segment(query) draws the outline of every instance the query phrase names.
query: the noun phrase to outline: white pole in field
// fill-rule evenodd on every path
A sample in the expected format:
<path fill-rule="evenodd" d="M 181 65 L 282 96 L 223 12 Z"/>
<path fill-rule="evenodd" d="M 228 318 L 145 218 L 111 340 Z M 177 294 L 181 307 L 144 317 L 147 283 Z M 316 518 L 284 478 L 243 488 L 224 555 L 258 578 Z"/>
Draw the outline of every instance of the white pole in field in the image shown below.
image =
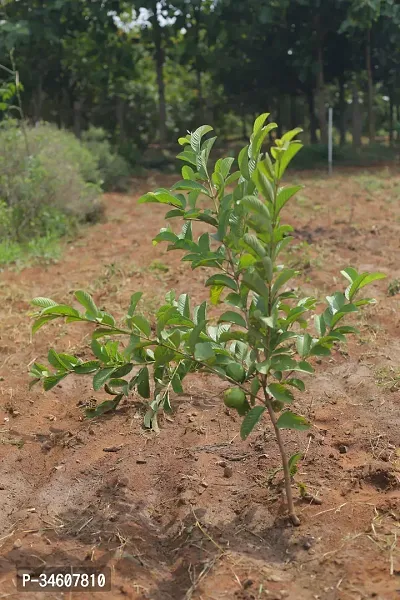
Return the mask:
<path fill-rule="evenodd" d="M 333 147 L 333 111 L 332 107 L 329 107 L 329 113 L 328 111 L 329 116 L 328 121 L 328 169 L 330 176 L 332 173 L 332 169 Z"/>

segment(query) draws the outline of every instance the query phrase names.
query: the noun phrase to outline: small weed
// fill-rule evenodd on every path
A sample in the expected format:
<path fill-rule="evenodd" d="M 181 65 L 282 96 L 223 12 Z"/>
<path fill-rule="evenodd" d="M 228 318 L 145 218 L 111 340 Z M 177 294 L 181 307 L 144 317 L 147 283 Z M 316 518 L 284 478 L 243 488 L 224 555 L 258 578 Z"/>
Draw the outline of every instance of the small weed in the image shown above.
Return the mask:
<path fill-rule="evenodd" d="M 390 283 L 388 287 L 388 295 L 390 296 L 394 296 L 400 293 L 400 279 L 396 278 L 398 279 L 395 279 L 391 282 Z"/>
<path fill-rule="evenodd" d="M 164 263 L 161 261 L 157 260 L 153 260 L 149 267 L 149 271 L 156 272 L 167 273 L 169 270 L 169 266 Z"/>
<path fill-rule="evenodd" d="M 391 391 L 396 391 L 400 389 L 400 368 L 389 367 L 385 366 L 380 368 L 376 370 L 375 375 L 376 383 L 380 386 Z"/>
<path fill-rule="evenodd" d="M 376 176 L 370 175 L 362 175 L 352 178 L 358 184 L 366 191 L 372 194 L 377 191 L 379 191 L 387 187 L 387 182 L 384 181 Z"/>
<path fill-rule="evenodd" d="M 0 243 L 0 265 L 15 265 L 20 268 L 25 267 L 40 260 L 41 263 L 45 262 L 47 264 L 53 263 L 58 261 L 61 255 L 61 248 L 59 240 L 53 237 L 44 237 L 42 238 L 35 238 L 24 244 L 6 240 Z"/>

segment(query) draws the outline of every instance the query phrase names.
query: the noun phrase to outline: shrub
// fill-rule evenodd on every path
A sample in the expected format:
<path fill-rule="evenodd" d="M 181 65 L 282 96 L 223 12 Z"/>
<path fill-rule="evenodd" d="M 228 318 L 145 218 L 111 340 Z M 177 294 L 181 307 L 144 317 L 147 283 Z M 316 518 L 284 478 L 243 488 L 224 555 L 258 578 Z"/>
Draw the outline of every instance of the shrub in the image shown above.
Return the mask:
<path fill-rule="evenodd" d="M 238 170 L 231 172 L 235 159 L 228 157 L 219 159 L 211 169 L 209 157 L 216 138 L 203 139 L 213 128 L 204 126 L 178 140 L 184 148 L 179 157 L 187 163 L 182 169 L 182 179 L 170 189 L 159 189 L 142 197 L 139 202 L 164 204 L 171 208 L 165 217 L 183 219 L 182 231 L 177 235 L 170 227 L 163 228 L 153 241 L 169 243 L 168 249 L 184 251 L 183 260 L 190 262 L 193 269 L 207 267 L 215 272 L 204 282 L 210 290 L 210 305 L 224 307 L 217 318 L 208 318 L 206 301 L 192 309 L 188 293 L 177 298 L 171 291 L 155 316 L 153 325 L 137 310 L 141 292 L 133 293 L 124 325 L 117 324 L 113 316 L 97 307 L 90 295 L 83 291 L 74 293 L 81 310 L 43 298 L 35 298 L 32 305 L 38 307 L 32 332 L 56 318 L 93 323 L 92 346 L 93 358 L 86 362 L 76 356 L 49 350 L 48 359 L 53 369 L 38 363 L 34 364 L 31 373 L 34 382 L 42 381 L 47 391 L 70 374 L 92 374 L 94 390 L 103 389 L 111 398 L 86 413 L 88 417 L 98 416 L 116 409 L 121 400 L 135 391 L 148 402 L 144 424 L 157 430 L 157 414 L 161 409 L 171 411 L 170 392 L 182 393 L 182 382 L 190 371 L 204 371 L 219 376 L 230 385 L 224 396 L 225 405 L 242 415 L 241 436 L 245 440 L 263 416 L 267 416 L 275 435 L 281 459 L 290 519 L 296 525 L 300 523 L 295 511 L 291 486 L 300 454 L 287 457 L 282 430 L 288 429 L 304 430 L 311 426 L 306 418 L 291 409 L 297 393 L 305 390 L 304 376 L 314 373 L 313 357 L 329 356 L 333 347 L 345 340 L 347 335 L 357 331 L 351 326 L 342 324 L 344 318 L 374 300 L 356 297 L 367 284 L 384 277 L 381 273 L 360 273 L 352 266 L 342 271 L 348 287 L 327 297 L 322 310 L 316 310 L 317 299 L 303 296 L 288 282 L 299 273 L 282 265 L 282 251 L 290 244 L 292 227 L 281 223 L 281 211 L 302 186 L 282 187 L 281 182 L 287 166 L 303 145 L 294 138 L 302 130 L 296 129 L 276 140 L 269 153 L 261 153 L 263 142 L 276 124 L 264 125 L 268 115 L 264 114 L 256 119 L 249 145 L 242 149 L 238 157 Z M 203 233 L 195 242 L 191 224 L 197 221 L 208 224 L 212 233 Z M 310 313 L 315 315 L 311 325 Z"/>
<path fill-rule="evenodd" d="M 34 128 L 27 128 L 28 154 L 22 133 L 13 121 L 5 121 L 0 126 L 0 229 L 3 236 L 13 241 L 24 242 L 35 237 L 51 235 L 58 236 L 65 234 L 73 222 L 93 221 L 99 218 L 103 208 L 99 199 L 101 192 L 101 179 L 95 158 L 73 135 L 48 124 L 42 124 Z"/>
<path fill-rule="evenodd" d="M 129 181 L 131 173 L 130 165 L 123 157 L 113 151 L 104 129 L 91 127 L 83 134 L 82 139 L 84 144 L 96 161 L 101 175 L 104 191 L 118 191 L 125 192 L 129 187 Z"/>

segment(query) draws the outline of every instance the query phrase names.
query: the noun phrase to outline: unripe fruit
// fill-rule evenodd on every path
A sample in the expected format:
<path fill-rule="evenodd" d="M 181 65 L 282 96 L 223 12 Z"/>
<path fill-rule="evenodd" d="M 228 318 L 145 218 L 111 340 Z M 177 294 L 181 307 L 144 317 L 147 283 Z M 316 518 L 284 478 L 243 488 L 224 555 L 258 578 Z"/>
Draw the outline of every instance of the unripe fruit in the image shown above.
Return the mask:
<path fill-rule="evenodd" d="M 274 412 L 278 412 L 282 410 L 284 406 L 284 403 L 280 401 L 276 400 L 275 400 L 273 401 L 272 402 L 272 407 L 274 411 Z"/>
<path fill-rule="evenodd" d="M 226 373 L 231 379 L 240 383 L 243 383 L 246 377 L 246 372 L 242 365 L 239 364 L 234 362 L 230 362 L 226 367 Z"/>
<path fill-rule="evenodd" d="M 237 387 L 233 388 L 230 388 L 225 391 L 224 396 L 224 402 L 227 407 L 232 408 L 236 408 L 241 407 L 245 404 L 246 400 L 246 396 L 243 390 Z"/>

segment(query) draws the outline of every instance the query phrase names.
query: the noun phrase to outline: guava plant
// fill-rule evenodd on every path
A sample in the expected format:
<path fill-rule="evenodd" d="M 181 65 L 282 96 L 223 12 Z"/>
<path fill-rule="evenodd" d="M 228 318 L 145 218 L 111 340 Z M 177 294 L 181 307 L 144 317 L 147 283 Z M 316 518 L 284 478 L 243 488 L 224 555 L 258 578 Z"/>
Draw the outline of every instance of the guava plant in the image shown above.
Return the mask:
<path fill-rule="evenodd" d="M 205 125 L 179 139 L 183 151 L 177 156 L 187 164 L 182 169 L 182 179 L 170 189 L 158 189 L 142 196 L 138 202 L 165 204 L 169 209 L 165 218 L 184 221 L 178 234 L 170 226 L 163 228 L 155 238 L 154 243 L 167 242 L 169 250 L 184 251 L 183 260 L 191 264 L 192 269 L 207 267 L 206 285 L 210 290 L 210 307 L 218 307 L 217 317 L 208 316 L 206 301 L 192 309 L 188 293 L 177 297 L 171 291 L 153 319 L 147 320 L 139 310 L 140 292 L 133 293 L 124 324 L 118 323 L 112 315 L 98 308 L 90 295 L 83 291 L 74 293 L 80 309 L 41 297 L 31 301 L 39 310 L 35 313 L 34 332 L 46 323 L 61 318 L 68 322 L 81 321 L 93 323 L 91 348 L 94 358 L 86 362 L 75 356 L 50 350 L 47 358 L 54 370 L 35 362 L 31 371 L 35 383 L 41 381 L 47 391 L 71 374 L 93 376 L 93 390 L 103 389 L 111 398 L 86 411 L 87 417 L 96 417 L 116 409 L 123 398 L 136 392 L 148 403 L 143 425 L 157 430 L 157 416 L 160 410 L 171 412 L 170 392 L 183 393 L 182 383 L 188 372 L 203 371 L 217 375 L 230 384 L 224 395 L 224 403 L 242 416 L 241 437 L 245 440 L 263 416 L 267 416 L 274 431 L 282 462 L 289 516 L 293 524 L 298 524 L 291 489 L 292 475 L 298 455 L 287 457 L 282 433 L 284 429 L 306 430 L 310 425 L 304 417 L 291 410 L 295 393 L 305 391 L 304 375 L 313 374 L 312 357 L 329 355 L 333 346 L 344 341 L 347 335 L 356 332 L 353 326 L 343 325 L 343 318 L 374 300 L 359 297 L 359 292 L 368 284 L 385 276 L 379 273 L 359 273 L 351 267 L 341 271 L 347 281 L 347 289 L 329 295 L 322 310 L 316 311 L 316 298 L 302 296 L 289 283 L 298 273 L 280 262 L 285 250 L 290 243 L 292 227 L 281 223 L 281 211 L 301 186 L 283 187 L 281 183 L 287 166 L 303 145 L 295 138 L 302 130 L 295 129 L 284 134 L 268 152 L 262 152 L 262 146 L 270 131 L 277 127 L 276 123 L 265 124 L 269 114 L 262 114 L 255 122 L 249 145 L 242 149 L 237 160 L 238 169 L 231 172 L 236 160 L 230 157 L 220 158 L 211 167 L 210 153 L 216 137 L 207 137 L 212 128 Z M 201 222 L 207 231 L 194 239 L 192 222 Z"/>

